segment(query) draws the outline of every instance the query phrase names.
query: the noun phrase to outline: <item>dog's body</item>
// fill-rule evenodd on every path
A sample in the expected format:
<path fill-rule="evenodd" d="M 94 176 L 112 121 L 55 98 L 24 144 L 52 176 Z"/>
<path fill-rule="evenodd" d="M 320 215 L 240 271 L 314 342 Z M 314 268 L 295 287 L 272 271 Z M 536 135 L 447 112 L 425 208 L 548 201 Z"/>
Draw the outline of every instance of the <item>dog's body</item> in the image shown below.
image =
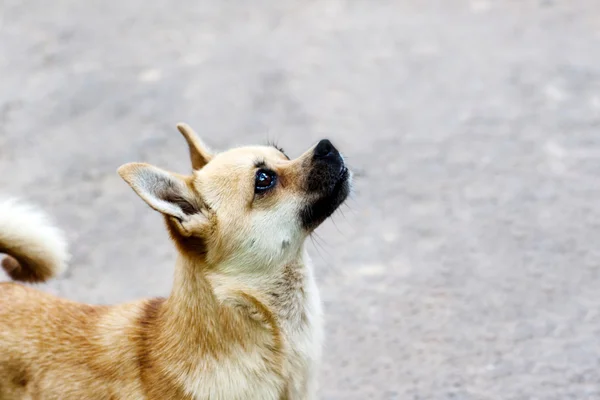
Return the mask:
<path fill-rule="evenodd" d="M 322 338 L 321 306 L 312 271 L 303 246 L 305 237 L 335 210 L 348 194 L 350 176 L 337 150 L 326 140 L 294 161 L 272 147 L 253 147 L 237 149 L 212 156 L 188 127 L 179 126 L 189 144 L 194 174 L 190 177 L 173 174 L 145 164 L 127 164 L 118 172 L 151 207 L 162 213 L 179 253 L 172 292 L 168 299 L 156 298 L 114 306 L 94 306 L 75 303 L 14 283 L 0 284 L 0 399 L 64 400 L 77 399 L 274 399 L 314 399 Z M 13 201 L 0 202 L 0 252 L 11 255 L 1 264 L 13 279 L 32 282 L 47 280 L 62 270 L 68 253 L 59 232 L 48 225 L 38 213 Z"/>

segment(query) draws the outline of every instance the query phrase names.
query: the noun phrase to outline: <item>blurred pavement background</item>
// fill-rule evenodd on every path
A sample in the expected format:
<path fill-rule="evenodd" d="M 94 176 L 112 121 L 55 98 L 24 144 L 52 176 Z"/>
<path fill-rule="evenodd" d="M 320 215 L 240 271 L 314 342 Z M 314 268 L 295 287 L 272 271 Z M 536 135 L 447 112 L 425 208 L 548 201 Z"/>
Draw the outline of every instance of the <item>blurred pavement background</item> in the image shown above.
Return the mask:
<path fill-rule="evenodd" d="M 275 139 L 293 156 L 327 136 L 346 154 L 357 175 L 355 197 L 323 228 L 310 246 L 327 312 L 327 343 L 321 381 L 322 400 L 403 399 L 600 399 L 600 3 L 596 0 L 477 0 L 364 0 L 208 1 L 3 0 L 0 4 L 0 192 L 35 201 L 49 211 L 70 236 L 74 258 L 70 272 L 44 289 L 86 302 L 109 303 L 169 293 L 174 257 L 159 215 L 151 211 L 114 172 L 124 162 L 145 161 L 180 172 L 188 172 L 187 150 L 174 124 L 188 121 L 214 149 Z"/>

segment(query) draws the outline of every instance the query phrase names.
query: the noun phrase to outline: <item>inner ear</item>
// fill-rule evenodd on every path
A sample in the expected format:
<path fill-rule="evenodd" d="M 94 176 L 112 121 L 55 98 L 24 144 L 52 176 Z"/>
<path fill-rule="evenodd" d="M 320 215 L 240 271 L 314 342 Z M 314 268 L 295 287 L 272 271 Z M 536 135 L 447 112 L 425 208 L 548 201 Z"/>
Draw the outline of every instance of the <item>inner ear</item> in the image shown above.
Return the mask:
<path fill-rule="evenodd" d="M 122 166 L 118 169 L 118 173 L 149 206 L 165 215 L 178 219 L 180 221 L 185 221 L 192 215 L 200 213 L 200 208 L 193 192 L 189 187 L 186 178 L 163 170 L 148 164 L 140 163 L 130 163 Z"/>
<path fill-rule="evenodd" d="M 188 125 L 184 123 L 178 123 L 177 128 L 184 137 L 188 145 L 192 167 L 195 170 L 202 169 L 212 158 L 211 152 L 208 148 L 202 141 L 193 129 Z"/>

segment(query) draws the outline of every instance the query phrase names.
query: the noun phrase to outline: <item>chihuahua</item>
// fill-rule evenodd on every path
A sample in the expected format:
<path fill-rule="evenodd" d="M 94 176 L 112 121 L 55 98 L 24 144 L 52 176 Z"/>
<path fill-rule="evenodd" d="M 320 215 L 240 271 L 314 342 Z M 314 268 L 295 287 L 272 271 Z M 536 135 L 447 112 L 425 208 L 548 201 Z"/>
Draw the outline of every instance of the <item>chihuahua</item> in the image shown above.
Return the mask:
<path fill-rule="evenodd" d="M 113 306 L 80 304 L 17 283 L 0 283 L 0 400 L 138 400 L 204 399 L 209 400 L 315 400 L 323 334 L 320 298 L 304 245 L 305 239 L 345 201 L 351 189 L 351 174 L 338 150 L 326 139 L 292 161 L 282 150 L 272 146 L 239 147 L 220 153 L 212 153 L 189 126 L 180 123 L 177 127 L 188 143 L 192 169 L 192 175 L 175 174 L 145 163 L 129 163 L 118 168 L 118 173 L 151 208 L 162 214 L 177 253 L 173 286 L 168 298 L 151 298 Z M 63 234 L 40 211 L 13 200 L 0 201 L 0 253 L 6 254 L 1 266 L 13 280 L 32 283 L 45 281 L 63 272 L 69 256 Z"/>

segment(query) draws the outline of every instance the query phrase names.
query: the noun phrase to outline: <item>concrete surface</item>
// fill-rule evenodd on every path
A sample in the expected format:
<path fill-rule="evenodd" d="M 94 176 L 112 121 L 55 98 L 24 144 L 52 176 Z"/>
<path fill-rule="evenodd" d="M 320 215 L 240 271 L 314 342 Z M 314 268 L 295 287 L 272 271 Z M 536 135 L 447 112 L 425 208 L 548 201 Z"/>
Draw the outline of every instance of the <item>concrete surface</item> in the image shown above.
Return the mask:
<path fill-rule="evenodd" d="M 157 214 L 151 212 L 117 176 L 116 167 L 128 161 L 146 161 L 184 173 L 188 167 L 185 145 L 173 126 L 180 120 L 192 124 L 215 149 L 274 139 L 296 156 L 319 138 L 329 137 L 343 150 L 358 173 L 356 195 L 340 213 L 320 230 L 312 250 L 327 311 L 328 338 L 322 375 L 321 399 L 600 399 L 600 3 L 596 0 L 551 1 L 379 0 L 196 1 L 4 0 L 0 3 L 0 190 L 41 203 L 68 232 L 75 256 L 69 274 L 45 288 L 82 301 L 106 303 L 169 292 L 174 254 Z"/>

